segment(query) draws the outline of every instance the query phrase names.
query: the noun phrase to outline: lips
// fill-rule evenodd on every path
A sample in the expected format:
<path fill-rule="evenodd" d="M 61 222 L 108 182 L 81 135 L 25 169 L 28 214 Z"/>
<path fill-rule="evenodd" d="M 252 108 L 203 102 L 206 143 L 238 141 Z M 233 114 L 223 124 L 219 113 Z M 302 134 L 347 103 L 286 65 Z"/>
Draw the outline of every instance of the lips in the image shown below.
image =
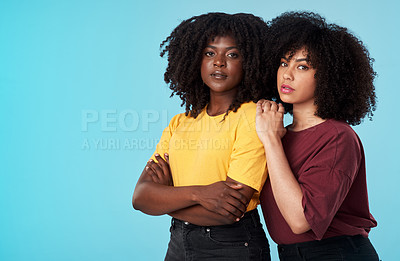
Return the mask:
<path fill-rule="evenodd" d="M 224 73 L 221 71 L 215 71 L 211 73 L 210 76 L 216 79 L 226 79 L 228 76 Z"/>
<path fill-rule="evenodd" d="M 286 94 L 291 93 L 295 91 L 295 89 L 291 88 L 291 86 L 284 84 L 282 84 L 280 89 L 281 93 Z"/>

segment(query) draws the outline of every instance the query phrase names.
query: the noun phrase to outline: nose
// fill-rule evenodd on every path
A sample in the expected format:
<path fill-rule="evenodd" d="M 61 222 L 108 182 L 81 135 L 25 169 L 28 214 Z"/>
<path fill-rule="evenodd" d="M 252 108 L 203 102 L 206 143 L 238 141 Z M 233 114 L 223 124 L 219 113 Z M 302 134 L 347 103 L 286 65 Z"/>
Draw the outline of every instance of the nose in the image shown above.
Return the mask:
<path fill-rule="evenodd" d="M 286 67 L 283 72 L 283 78 L 286 80 L 293 80 L 293 76 L 292 69 L 290 67 Z"/>
<path fill-rule="evenodd" d="M 224 56 L 222 55 L 216 55 L 214 61 L 214 66 L 217 67 L 221 67 L 219 68 L 226 67 L 226 61 Z"/>

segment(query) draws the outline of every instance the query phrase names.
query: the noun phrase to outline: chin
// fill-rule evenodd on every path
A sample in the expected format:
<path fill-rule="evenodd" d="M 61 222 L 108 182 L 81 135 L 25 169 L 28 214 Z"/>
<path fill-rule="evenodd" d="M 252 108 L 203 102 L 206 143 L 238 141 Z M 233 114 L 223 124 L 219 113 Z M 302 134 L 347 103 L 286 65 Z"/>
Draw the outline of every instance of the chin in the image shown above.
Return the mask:
<path fill-rule="evenodd" d="M 280 94 L 280 100 L 285 103 L 291 103 L 290 98 L 286 97 L 285 96 Z"/>

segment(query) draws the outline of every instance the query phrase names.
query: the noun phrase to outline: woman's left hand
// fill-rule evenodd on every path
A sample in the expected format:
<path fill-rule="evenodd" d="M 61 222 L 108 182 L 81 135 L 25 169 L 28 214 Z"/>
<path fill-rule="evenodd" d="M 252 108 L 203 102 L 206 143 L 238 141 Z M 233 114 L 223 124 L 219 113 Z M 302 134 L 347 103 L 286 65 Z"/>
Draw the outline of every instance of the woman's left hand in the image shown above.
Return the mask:
<path fill-rule="evenodd" d="M 282 104 L 277 104 L 276 102 L 263 99 L 257 102 L 256 119 L 256 130 L 261 142 L 265 145 L 272 139 L 280 139 L 286 134 L 286 130 L 283 125 L 284 108 Z"/>
<path fill-rule="evenodd" d="M 166 161 L 159 154 L 155 154 L 155 158 L 157 159 L 158 163 L 150 159 L 146 167 L 146 168 L 149 167 L 148 171 L 152 178 L 153 182 L 160 184 L 169 186 L 173 186 L 173 182 L 169 164 L 169 158 L 168 154 L 165 154 Z"/>

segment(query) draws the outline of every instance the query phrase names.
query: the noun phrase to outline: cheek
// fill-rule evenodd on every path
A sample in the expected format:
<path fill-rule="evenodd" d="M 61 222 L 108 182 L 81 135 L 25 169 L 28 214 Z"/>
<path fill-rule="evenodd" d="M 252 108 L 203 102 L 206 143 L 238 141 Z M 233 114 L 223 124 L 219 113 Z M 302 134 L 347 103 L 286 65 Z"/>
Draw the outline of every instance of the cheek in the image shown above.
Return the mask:
<path fill-rule="evenodd" d="M 200 70 L 201 72 L 201 77 L 203 80 L 203 82 L 207 74 L 207 66 L 205 61 L 203 60 L 201 64 Z"/>
<path fill-rule="evenodd" d="M 310 71 L 310 73 L 307 78 L 308 85 L 311 87 L 309 88 L 313 90 L 314 93 L 316 87 L 316 83 L 317 81 L 315 77 L 315 71 Z"/>
<path fill-rule="evenodd" d="M 239 68 L 237 75 L 238 73 L 238 77 L 240 81 L 244 78 L 243 77 L 244 73 L 242 68 L 240 66 L 240 70 Z"/>
<path fill-rule="evenodd" d="M 316 80 L 312 77 L 313 78 L 309 78 L 307 81 L 307 85 L 310 92 L 314 94 L 316 87 Z"/>
<path fill-rule="evenodd" d="M 276 77 L 277 75 L 277 81 L 279 81 L 280 80 L 282 76 L 282 72 L 283 72 L 281 68 L 280 66 L 277 71 Z"/>
<path fill-rule="evenodd" d="M 303 95 L 307 97 L 311 98 L 315 96 L 315 84 L 312 84 L 310 81 L 306 86 L 306 84 L 303 86 L 307 87 L 303 89 Z"/>
<path fill-rule="evenodd" d="M 236 78 L 237 78 L 241 81 L 243 77 L 244 71 L 243 73 L 243 68 L 241 63 L 239 63 L 234 66 L 232 72 L 233 70 L 232 74 L 233 72 L 235 76 L 236 74 Z"/>
<path fill-rule="evenodd" d="M 279 91 L 279 86 L 281 86 L 282 82 L 282 76 L 279 71 L 279 69 L 277 73 L 276 77 L 277 75 L 276 82 L 276 87 Z"/>

